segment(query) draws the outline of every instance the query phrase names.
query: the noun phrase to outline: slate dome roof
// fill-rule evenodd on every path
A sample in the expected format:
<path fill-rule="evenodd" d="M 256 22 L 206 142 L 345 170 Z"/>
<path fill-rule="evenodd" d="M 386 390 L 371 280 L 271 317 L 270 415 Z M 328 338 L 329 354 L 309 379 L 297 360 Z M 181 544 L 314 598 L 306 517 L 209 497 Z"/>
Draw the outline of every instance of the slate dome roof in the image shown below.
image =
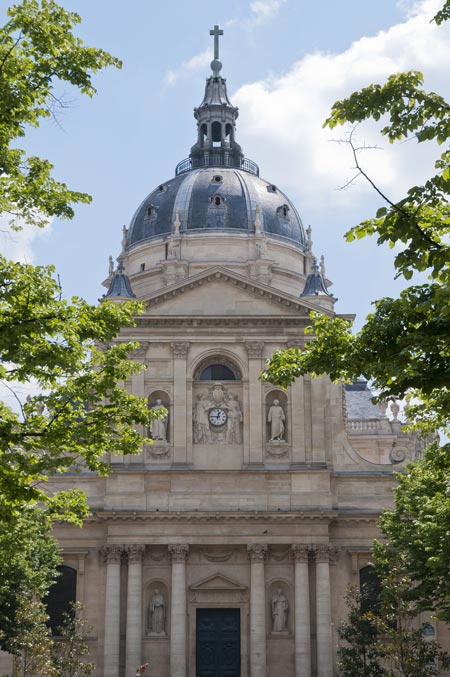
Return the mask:
<path fill-rule="evenodd" d="M 140 205 L 132 219 L 127 236 L 127 249 L 145 240 L 171 234 L 177 208 L 181 224 L 180 233 L 208 231 L 232 232 L 243 231 L 251 233 L 255 232 L 255 212 L 259 204 L 262 230 L 268 236 L 287 241 L 303 248 L 306 242 L 304 230 L 299 214 L 290 200 L 278 187 L 245 170 L 219 166 L 211 166 L 187 171 L 160 185 L 148 195 Z"/>

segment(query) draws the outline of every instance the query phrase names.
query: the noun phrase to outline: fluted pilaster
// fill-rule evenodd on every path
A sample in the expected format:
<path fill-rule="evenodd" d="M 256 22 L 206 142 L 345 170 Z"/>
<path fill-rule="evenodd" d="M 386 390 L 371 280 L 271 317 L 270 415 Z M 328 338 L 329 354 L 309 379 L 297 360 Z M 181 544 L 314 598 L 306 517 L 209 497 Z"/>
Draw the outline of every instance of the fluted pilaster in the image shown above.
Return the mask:
<path fill-rule="evenodd" d="M 247 550 L 251 565 L 251 588 L 250 611 L 250 673 L 251 677 L 266 677 L 266 621 L 265 604 L 266 600 L 264 563 L 267 553 L 268 548 L 266 544 L 252 544 L 247 546 Z"/>
<path fill-rule="evenodd" d="M 128 557 L 127 612 L 126 635 L 126 675 L 134 675 L 137 667 L 141 664 L 142 630 L 142 563 L 146 545 L 136 544 L 127 546 L 125 550 Z"/>
<path fill-rule="evenodd" d="M 189 545 L 177 544 L 175 545 L 169 545 L 169 554 L 172 564 L 171 608 L 171 633 L 170 656 L 170 677 L 186 677 L 186 562 L 189 551 Z"/>

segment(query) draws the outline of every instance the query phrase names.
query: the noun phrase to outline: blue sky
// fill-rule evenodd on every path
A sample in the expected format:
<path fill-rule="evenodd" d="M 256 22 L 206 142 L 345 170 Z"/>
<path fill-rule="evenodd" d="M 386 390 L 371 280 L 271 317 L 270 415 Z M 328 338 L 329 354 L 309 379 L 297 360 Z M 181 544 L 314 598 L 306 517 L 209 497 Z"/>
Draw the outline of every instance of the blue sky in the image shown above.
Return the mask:
<path fill-rule="evenodd" d="M 55 263 L 67 295 L 77 294 L 94 302 L 104 291 L 100 283 L 106 277 L 108 254 L 119 255 L 122 224 L 128 224 L 137 206 L 155 186 L 171 177 L 177 162 L 187 156 L 196 136 L 192 108 L 201 101 L 213 44 L 208 31 L 218 22 L 226 33 L 221 41 L 221 61 L 233 103 L 239 106 L 238 137 L 246 155 L 259 163 L 262 177 L 282 187 L 296 204 L 305 226 L 312 224 L 315 254 L 325 256 L 328 277 L 333 280 L 338 312 L 356 312 L 361 320 L 370 309 L 370 300 L 394 292 L 392 253 L 378 249 L 373 241 L 350 245 L 343 242 L 343 233 L 351 226 L 374 213 L 380 202 L 370 189 L 360 181 L 347 190 L 338 190 L 352 175 L 352 160 L 347 147 L 332 142 L 346 135 L 344 130 L 333 133 L 321 127 L 333 101 L 370 82 L 383 81 L 390 72 L 415 68 L 424 71 L 427 86 L 449 98 L 448 65 L 449 26 L 438 28 L 428 21 L 439 6 L 438 0 L 407 1 L 329 0 L 230 0 L 224 4 L 201 0 L 131 1 L 105 0 L 65 0 L 62 4 L 82 15 L 83 22 L 76 32 L 89 44 L 105 48 L 123 60 L 123 70 L 110 69 L 96 77 L 97 95 L 92 101 L 62 87 L 56 90 L 70 105 L 58 113 L 58 123 L 48 120 L 26 137 L 26 148 L 54 162 L 56 176 L 74 189 L 86 191 L 95 198 L 90 206 L 78 207 L 73 222 L 53 222 L 45 234 L 28 231 L 0 242 L 9 254 L 37 263 Z M 374 123 L 358 129 L 360 143 L 378 143 L 382 148 L 364 154 L 365 166 L 390 196 L 397 199 L 408 186 L 423 179 L 431 169 L 435 149 L 419 148 L 413 139 L 393 149 L 378 136 Z"/>

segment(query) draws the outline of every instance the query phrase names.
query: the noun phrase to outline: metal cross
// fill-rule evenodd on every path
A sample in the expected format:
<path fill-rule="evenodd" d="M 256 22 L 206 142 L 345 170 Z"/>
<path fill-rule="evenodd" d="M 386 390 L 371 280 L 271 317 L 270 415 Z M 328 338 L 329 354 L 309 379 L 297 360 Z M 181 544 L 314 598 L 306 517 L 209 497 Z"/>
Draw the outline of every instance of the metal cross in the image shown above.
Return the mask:
<path fill-rule="evenodd" d="M 218 60 L 219 58 L 219 36 L 223 36 L 223 30 L 219 28 L 218 24 L 213 27 L 215 28 L 210 30 L 210 35 L 214 36 L 214 59 Z"/>

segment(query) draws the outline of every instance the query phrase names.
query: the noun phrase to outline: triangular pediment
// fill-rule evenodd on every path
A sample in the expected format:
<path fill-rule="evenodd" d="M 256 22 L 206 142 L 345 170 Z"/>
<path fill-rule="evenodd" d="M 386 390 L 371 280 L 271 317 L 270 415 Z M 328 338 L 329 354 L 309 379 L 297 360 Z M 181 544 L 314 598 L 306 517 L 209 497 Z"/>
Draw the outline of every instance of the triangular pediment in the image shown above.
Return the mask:
<path fill-rule="evenodd" d="M 190 586 L 190 590 L 195 591 L 207 590 L 222 591 L 237 591 L 241 592 L 246 590 L 247 587 L 218 572 L 204 579 L 197 583 Z"/>
<path fill-rule="evenodd" d="M 288 293 L 221 267 L 217 266 L 194 276 L 185 278 L 154 293 L 146 299 L 148 304 L 147 312 L 152 315 L 159 314 L 178 316 L 194 315 L 199 316 L 245 316 L 258 315 L 302 317 L 308 318 L 311 310 L 327 314 L 332 314 L 308 300 L 301 299 Z"/>

